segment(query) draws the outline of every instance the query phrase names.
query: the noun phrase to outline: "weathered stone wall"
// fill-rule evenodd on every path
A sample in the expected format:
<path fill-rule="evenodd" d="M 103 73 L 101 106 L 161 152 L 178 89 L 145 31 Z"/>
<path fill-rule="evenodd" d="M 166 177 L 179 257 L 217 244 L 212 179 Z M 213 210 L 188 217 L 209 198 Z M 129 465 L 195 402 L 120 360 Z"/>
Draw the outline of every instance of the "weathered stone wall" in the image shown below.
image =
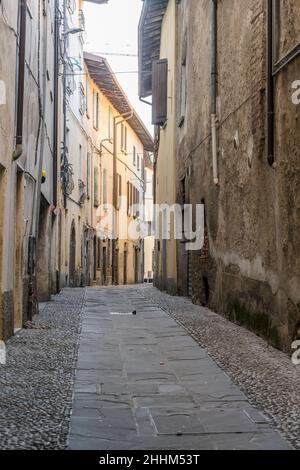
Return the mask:
<path fill-rule="evenodd" d="M 14 255 L 14 215 L 11 210 L 14 205 L 15 178 L 16 168 L 12 160 L 12 156 L 14 148 L 15 112 L 16 68 L 16 37 L 14 33 L 18 27 L 18 2 L 13 2 L 6 0 L 2 0 L 0 8 L 0 339 L 6 339 L 13 330 L 13 304 L 12 293 L 13 289 Z"/>
<path fill-rule="evenodd" d="M 177 201 L 182 202 L 182 178 L 187 177 L 190 203 L 205 203 L 207 231 L 206 255 L 202 252 L 192 252 L 192 270 L 193 298 L 195 302 L 205 304 L 254 330 L 282 349 L 289 350 L 296 326 L 300 322 L 299 229 L 300 202 L 297 189 L 300 182 L 300 146 L 299 117 L 300 107 L 292 104 L 292 82 L 300 77 L 300 58 L 294 61 L 278 77 L 276 83 L 276 168 L 271 168 L 267 162 L 266 139 L 266 2 L 262 0 L 219 0 L 218 5 L 218 86 L 219 144 L 218 161 L 220 185 L 216 187 L 213 182 L 210 125 L 211 2 L 204 0 L 185 0 L 180 3 L 178 23 L 179 45 L 188 29 L 187 64 L 187 104 L 185 121 L 178 131 L 177 174 Z M 186 282 L 186 255 L 181 245 L 178 245 L 178 284 L 184 286 Z M 286 35 L 283 25 L 281 35 Z"/>
<path fill-rule="evenodd" d="M 9 337 L 13 335 L 13 295 L 12 290 L 8 292 L 3 292 L 1 296 L 0 303 L 0 315 L 1 319 L 0 323 L 1 325 L 2 331 L 0 331 L 0 338 L 6 341 Z"/>

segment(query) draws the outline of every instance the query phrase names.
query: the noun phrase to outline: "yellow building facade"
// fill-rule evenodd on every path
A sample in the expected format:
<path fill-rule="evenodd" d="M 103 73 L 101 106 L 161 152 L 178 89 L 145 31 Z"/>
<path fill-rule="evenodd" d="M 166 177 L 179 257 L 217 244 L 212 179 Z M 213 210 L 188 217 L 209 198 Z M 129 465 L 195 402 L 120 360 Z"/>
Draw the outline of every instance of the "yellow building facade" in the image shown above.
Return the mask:
<path fill-rule="evenodd" d="M 153 6 L 150 2 L 146 0 L 142 11 L 139 28 L 139 60 L 140 98 L 145 98 L 155 94 L 155 76 L 153 64 L 165 66 L 165 76 L 159 78 L 159 82 L 165 84 L 165 93 L 156 110 L 164 108 L 164 117 L 158 126 L 154 117 L 153 122 L 156 126 L 155 147 L 155 198 L 157 226 L 156 225 L 157 237 L 155 248 L 155 282 L 156 286 L 173 294 L 177 293 L 177 276 L 176 243 L 174 235 L 174 216 L 172 212 L 168 239 L 163 235 L 167 222 L 167 215 L 164 215 L 164 206 L 172 207 L 176 200 L 176 129 L 178 124 L 176 120 L 176 95 L 177 91 L 176 74 L 176 0 L 162 0 Z M 161 102 L 165 100 L 165 105 Z"/>
<path fill-rule="evenodd" d="M 136 231 L 143 219 L 143 211 L 145 192 L 145 152 L 153 150 L 153 140 L 150 134 L 130 104 L 125 94 L 105 59 L 98 56 L 86 53 L 84 57 L 87 80 L 86 87 L 87 110 L 86 117 L 86 130 L 91 140 L 93 149 L 87 177 L 87 184 L 92 190 L 92 225 L 96 232 L 97 257 L 97 266 L 95 278 L 96 282 L 102 284 L 122 284 L 142 282 L 144 275 L 143 269 L 144 259 L 144 245 L 142 235 Z M 94 117 L 98 111 L 98 119 Z"/>

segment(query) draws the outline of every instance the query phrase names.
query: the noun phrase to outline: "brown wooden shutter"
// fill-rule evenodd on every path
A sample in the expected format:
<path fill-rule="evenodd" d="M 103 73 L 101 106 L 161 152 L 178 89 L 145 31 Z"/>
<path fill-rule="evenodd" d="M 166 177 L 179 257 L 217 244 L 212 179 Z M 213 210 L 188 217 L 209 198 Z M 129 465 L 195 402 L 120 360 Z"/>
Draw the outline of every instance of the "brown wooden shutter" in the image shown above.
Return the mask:
<path fill-rule="evenodd" d="M 162 59 L 164 60 L 153 61 L 152 70 L 152 124 L 161 126 L 166 122 L 167 118 L 168 91 L 168 63 L 167 59 Z"/>

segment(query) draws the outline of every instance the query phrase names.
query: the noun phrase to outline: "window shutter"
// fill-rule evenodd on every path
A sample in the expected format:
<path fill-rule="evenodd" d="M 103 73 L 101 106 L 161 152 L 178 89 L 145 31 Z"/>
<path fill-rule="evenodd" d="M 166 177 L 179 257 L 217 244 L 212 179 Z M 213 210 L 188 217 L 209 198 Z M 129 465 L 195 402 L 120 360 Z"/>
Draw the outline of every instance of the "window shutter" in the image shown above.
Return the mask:
<path fill-rule="evenodd" d="M 107 185 L 107 171 L 105 168 L 103 171 L 103 204 L 106 206 L 108 202 Z"/>
<path fill-rule="evenodd" d="M 152 101 L 152 124 L 161 126 L 165 123 L 167 119 L 168 89 L 168 62 L 166 58 L 162 60 L 154 61 L 152 68 L 152 94 L 153 92 Z"/>
<path fill-rule="evenodd" d="M 99 196 L 99 169 L 98 167 L 94 167 L 94 207 L 99 207 L 100 203 Z"/>

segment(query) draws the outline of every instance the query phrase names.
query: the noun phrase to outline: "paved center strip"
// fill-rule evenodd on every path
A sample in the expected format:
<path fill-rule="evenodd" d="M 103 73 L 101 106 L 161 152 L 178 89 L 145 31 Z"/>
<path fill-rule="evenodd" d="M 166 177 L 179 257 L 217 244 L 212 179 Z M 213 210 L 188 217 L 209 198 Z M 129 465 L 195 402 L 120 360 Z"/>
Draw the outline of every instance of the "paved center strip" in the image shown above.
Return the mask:
<path fill-rule="evenodd" d="M 288 445 L 262 414 L 251 406 L 243 394 L 207 354 L 169 315 L 156 305 L 151 303 L 133 288 L 88 288 L 84 315 L 76 376 L 69 448 L 94 450 L 175 449 L 197 450 L 212 449 L 289 449 Z"/>

